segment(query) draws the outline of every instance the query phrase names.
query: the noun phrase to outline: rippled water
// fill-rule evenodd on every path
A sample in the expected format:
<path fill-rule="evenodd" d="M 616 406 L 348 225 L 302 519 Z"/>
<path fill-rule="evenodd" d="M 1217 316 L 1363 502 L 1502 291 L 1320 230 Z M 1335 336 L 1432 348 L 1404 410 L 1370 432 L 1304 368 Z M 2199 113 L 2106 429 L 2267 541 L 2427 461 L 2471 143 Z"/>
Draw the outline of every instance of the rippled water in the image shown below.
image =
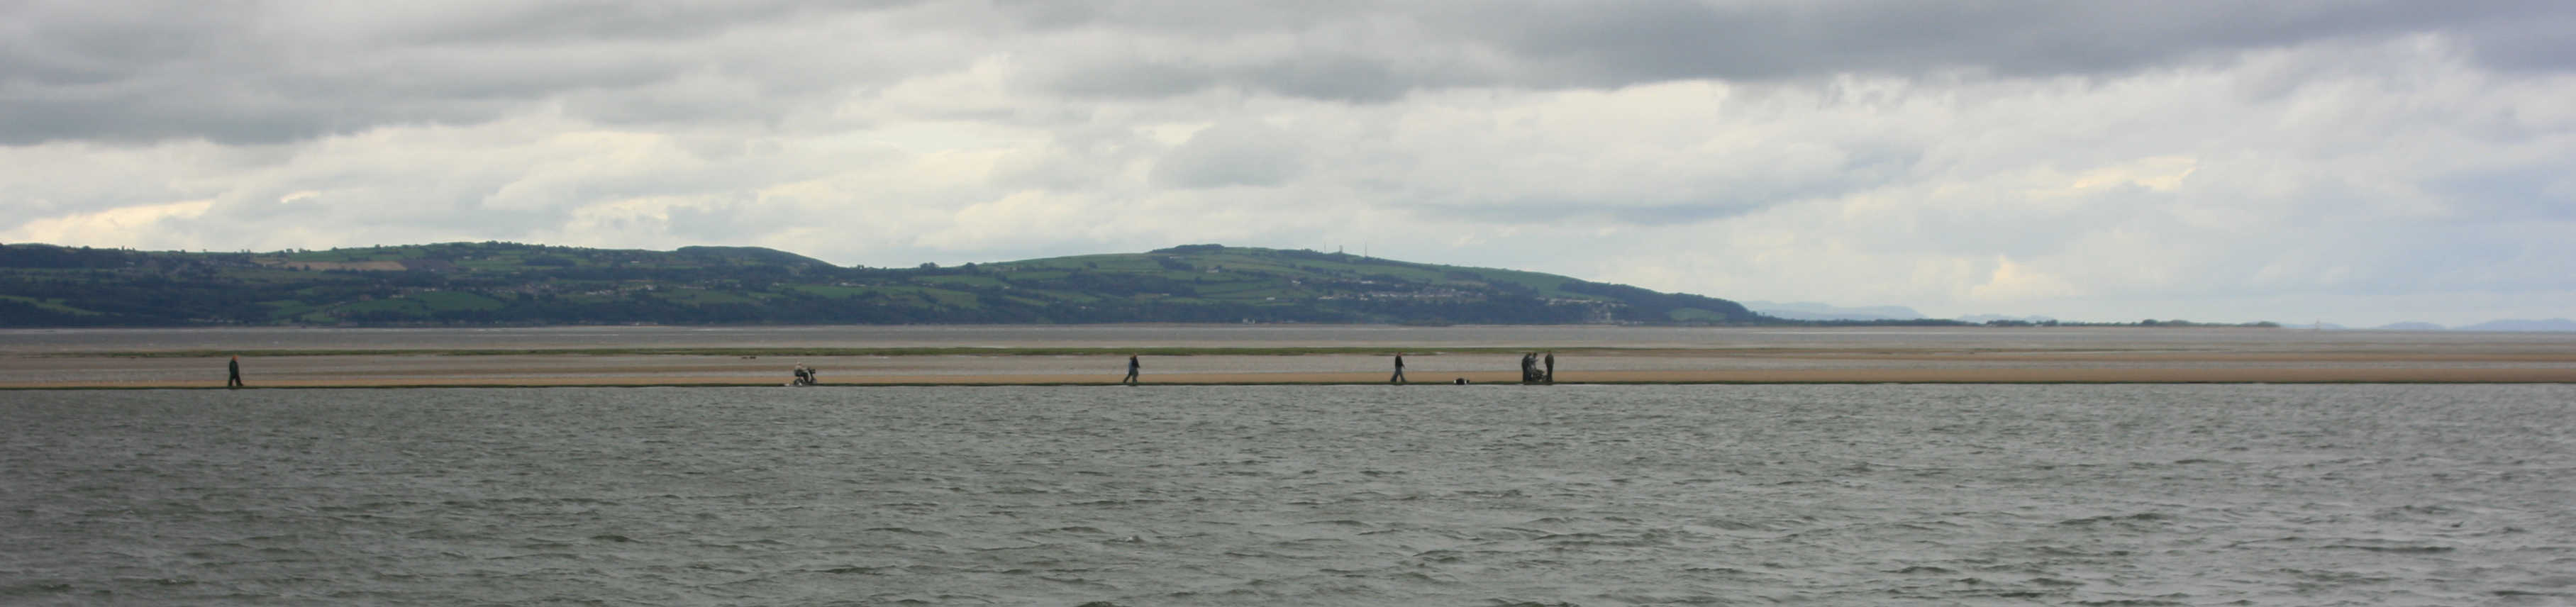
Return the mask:
<path fill-rule="evenodd" d="M 1433 605 L 1826 604 L 2563 604 L 2576 599 L 2575 386 L 2098 386 L 1500 386 L 1298 387 L 339 390 L 0 393 L 0 604 L 416 604 Z"/>

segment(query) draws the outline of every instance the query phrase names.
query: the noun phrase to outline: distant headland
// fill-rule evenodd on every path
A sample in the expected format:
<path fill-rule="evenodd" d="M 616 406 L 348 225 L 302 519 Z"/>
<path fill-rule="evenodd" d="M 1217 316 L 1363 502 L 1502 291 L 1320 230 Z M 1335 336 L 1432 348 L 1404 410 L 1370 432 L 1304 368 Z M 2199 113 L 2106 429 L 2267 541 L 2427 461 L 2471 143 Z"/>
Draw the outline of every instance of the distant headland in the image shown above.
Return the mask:
<path fill-rule="evenodd" d="M 495 242 L 457 243 L 265 252 L 169 252 L 27 244 L 0 245 L 0 326 L 427 326 L 645 324 L 1061 324 L 1108 323 L 1620 324 L 1702 326 L 1768 326 L 1967 325 L 1944 319 L 1807 320 L 1766 315 L 1726 299 L 1516 270 L 1417 263 L 1342 253 L 1198 244 L 1142 252 L 897 268 L 844 267 L 796 254 L 758 247 L 684 247 L 670 251 L 583 248 Z M 2181 321 L 2146 321 L 2138 326 L 2200 326 Z"/>

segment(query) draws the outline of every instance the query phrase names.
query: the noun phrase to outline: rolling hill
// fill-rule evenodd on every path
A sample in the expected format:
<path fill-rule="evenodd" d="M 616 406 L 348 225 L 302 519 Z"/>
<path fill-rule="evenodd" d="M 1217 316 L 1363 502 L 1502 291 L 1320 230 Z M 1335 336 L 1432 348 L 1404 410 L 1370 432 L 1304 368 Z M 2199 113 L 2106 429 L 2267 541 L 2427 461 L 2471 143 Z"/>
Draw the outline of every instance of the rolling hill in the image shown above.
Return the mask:
<path fill-rule="evenodd" d="M 485 242 L 249 253 L 154 252 L 28 244 L 0 245 L 0 326 L 679 324 L 1250 322 L 1473 324 L 1629 323 L 1634 324 L 1765 324 L 1781 322 L 1727 300 L 1513 270 L 1425 264 L 1315 251 L 1191 245 L 1139 253 L 1087 255 L 944 267 L 884 268 L 843 267 L 791 253 L 755 247 L 686 247 L 671 251 L 597 249 Z"/>

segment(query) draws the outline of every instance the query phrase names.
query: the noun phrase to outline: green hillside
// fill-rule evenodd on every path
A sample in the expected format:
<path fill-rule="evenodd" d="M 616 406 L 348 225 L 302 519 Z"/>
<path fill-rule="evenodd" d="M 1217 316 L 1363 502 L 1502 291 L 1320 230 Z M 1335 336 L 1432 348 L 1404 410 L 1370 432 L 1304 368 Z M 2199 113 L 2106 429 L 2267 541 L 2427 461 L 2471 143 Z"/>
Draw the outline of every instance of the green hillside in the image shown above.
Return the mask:
<path fill-rule="evenodd" d="M 1515 270 L 1422 264 L 1314 251 L 1192 245 L 1133 254 L 1088 255 L 945 267 L 889 268 L 842 267 L 790 253 L 754 247 L 687 247 L 672 251 L 593 249 L 485 242 L 262 253 L 151 252 L 22 244 L 0 246 L 0 326 L 601 324 L 606 323 L 696 324 L 1233 322 L 1552 324 L 1565 323 L 1738 324 L 1777 322 L 1729 301 Z"/>

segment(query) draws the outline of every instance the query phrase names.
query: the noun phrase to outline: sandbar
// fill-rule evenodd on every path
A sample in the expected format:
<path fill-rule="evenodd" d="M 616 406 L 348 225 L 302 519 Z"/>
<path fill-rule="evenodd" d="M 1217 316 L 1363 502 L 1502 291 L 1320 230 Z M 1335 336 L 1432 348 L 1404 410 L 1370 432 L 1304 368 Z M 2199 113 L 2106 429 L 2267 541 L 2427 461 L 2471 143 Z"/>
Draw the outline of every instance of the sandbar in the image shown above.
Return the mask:
<path fill-rule="evenodd" d="M 1558 349 L 1557 385 L 1602 384 L 2023 383 L 2576 383 L 2576 349 L 2528 348 L 2357 351 L 2274 349 L 2264 351 L 2084 350 L 1872 348 L 1673 349 Z M 1125 357 L 1112 354 L 856 356 L 719 356 L 684 354 L 352 354 L 261 356 L 254 350 L 242 359 L 249 388 L 301 388 L 633 386 L 782 386 L 797 363 L 817 367 L 824 387 L 919 385 L 1114 385 L 1123 373 Z M 1388 384 L 1392 357 L 1374 354 L 1225 354 L 1221 349 L 1198 355 L 1146 357 L 1142 383 L 1149 385 Z M 0 389 L 221 388 L 224 382 L 224 358 L 75 355 L 0 355 Z M 1517 355 L 1481 350 L 1453 354 L 1429 348 L 1406 352 L 1411 385 L 1518 384 Z"/>

